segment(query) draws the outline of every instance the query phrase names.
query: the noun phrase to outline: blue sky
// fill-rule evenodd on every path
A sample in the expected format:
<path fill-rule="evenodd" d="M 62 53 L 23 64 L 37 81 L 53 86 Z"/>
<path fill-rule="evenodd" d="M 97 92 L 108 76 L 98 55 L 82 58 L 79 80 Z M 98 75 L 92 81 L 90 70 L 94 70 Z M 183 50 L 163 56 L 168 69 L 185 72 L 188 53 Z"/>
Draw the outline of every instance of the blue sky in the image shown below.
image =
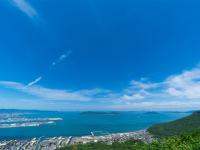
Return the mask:
<path fill-rule="evenodd" d="M 55 110 L 172 110 L 199 109 L 200 103 L 200 46 L 199 42 L 200 36 L 200 9 L 199 11 L 200 3 L 198 0 L 189 1 L 183 0 L 141 0 L 136 1 L 128 0 L 124 1 L 120 0 L 85 0 L 87 1 L 77 0 L 70 1 L 62 0 L 57 1 L 53 0 L 2 0 L 0 3 L 0 17 L 1 21 L 0 26 L 0 108 L 34 109 Z"/>

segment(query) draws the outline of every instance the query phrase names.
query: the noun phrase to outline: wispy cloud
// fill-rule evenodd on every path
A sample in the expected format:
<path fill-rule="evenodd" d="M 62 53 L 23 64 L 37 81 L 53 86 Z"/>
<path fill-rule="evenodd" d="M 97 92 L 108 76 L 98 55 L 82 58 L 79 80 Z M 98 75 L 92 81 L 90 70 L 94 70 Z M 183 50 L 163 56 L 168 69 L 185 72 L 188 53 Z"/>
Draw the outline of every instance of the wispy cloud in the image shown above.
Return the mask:
<path fill-rule="evenodd" d="M 32 7 L 34 6 L 30 6 L 32 5 L 26 1 L 28 0 L 10 0 L 11 4 L 20 10 L 30 18 L 32 19 L 36 19 L 39 18 L 38 12 Z"/>
<path fill-rule="evenodd" d="M 68 51 L 66 52 L 59 56 L 60 57 L 53 62 L 52 63 L 49 68 L 48 70 L 49 72 L 51 68 L 52 70 L 55 66 L 56 68 L 56 64 L 57 65 L 63 61 L 68 57 L 69 57 L 69 56 L 72 52 L 73 51 Z M 33 86 L 34 85 L 41 81 L 43 78 L 44 77 L 40 76 L 38 77 L 32 81 L 27 84 L 27 87 Z"/>
<path fill-rule="evenodd" d="M 28 87 L 33 86 L 33 85 L 38 83 L 41 79 L 42 81 L 42 76 L 39 77 L 27 84 Z"/>
<path fill-rule="evenodd" d="M 0 85 L 5 87 L 14 89 L 37 97 L 50 100 L 58 100 L 75 101 L 86 101 L 90 100 L 91 96 L 90 98 L 88 95 L 92 96 L 94 94 L 90 94 L 90 92 L 89 89 L 86 93 L 82 91 L 76 91 L 64 90 L 56 89 L 46 88 L 41 86 L 37 86 L 33 85 L 34 86 L 29 86 L 29 87 L 21 83 L 16 82 L 4 81 L 0 81 Z M 92 91 L 91 93 L 93 93 L 93 89 Z"/>
<path fill-rule="evenodd" d="M 191 70 L 187 70 L 182 73 L 183 74 L 173 75 L 167 78 L 166 82 L 165 80 L 167 86 L 166 93 L 172 96 L 188 98 L 189 99 L 200 99 L 200 68 L 198 65 L 198 67 Z"/>
<path fill-rule="evenodd" d="M 42 78 L 41 76 L 28 84 L 28 86 L 22 83 L 7 81 L 0 81 L 0 86 L 11 88 L 34 96 L 44 100 L 56 100 L 69 101 L 71 102 L 76 101 L 89 102 L 93 102 L 100 107 L 98 104 L 102 104 L 105 109 L 124 109 L 128 110 L 135 109 L 181 109 L 193 109 L 200 108 L 200 65 L 190 70 L 186 70 L 181 73 L 173 75 L 168 76 L 164 80 L 159 82 L 155 82 L 145 79 L 137 80 L 139 81 L 134 80 L 130 81 L 130 85 L 126 88 L 122 89 L 121 91 L 117 92 L 110 90 L 98 88 L 90 89 L 73 90 L 55 89 L 43 87 L 35 84 L 39 82 Z M 78 103 L 82 106 L 85 105 L 82 103 Z"/>
<path fill-rule="evenodd" d="M 147 80 L 133 81 L 131 81 L 131 86 L 124 90 L 124 94 L 121 99 L 124 100 L 134 101 L 135 100 L 140 100 L 147 101 L 159 99 L 162 101 L 162 99 L 170 101 L 174 99 L 174 98 L 178 99 L 187 100 L 193 100 L 200 99 L 200 67 L 198 66 L 190 70 L 186 70 L 179 74 L 173 75 L 171 75 L 164 80 L 160 82 L 151 82 Z M 160 101 L 156 102 L 159 103 L 159 102 Z"/>
<path fill-rule="evenodd" d="M 72 52 L 73 51 L 67 51 L 61 55 L 54 61 L 52 63 L 50 66 L 50 69 L 54 68 L 54 67 L 63 61 L 67 58 L 69 57 Z"/>
<path fill-rule="evenodd" d="M 166 111 L 173 110 L 192 110 L 196 109 L 199 110 L 200 108 L 200 101 L 179 101 L 175 100 L 173 101 L 169 101 L 165 100 L 167 101 L 155 102 L 157 101 L 153 101 L 135 102 L 123 104 L 109 105 L 104 109 L 113 110 L 149 110 L 168 110 Z"/>

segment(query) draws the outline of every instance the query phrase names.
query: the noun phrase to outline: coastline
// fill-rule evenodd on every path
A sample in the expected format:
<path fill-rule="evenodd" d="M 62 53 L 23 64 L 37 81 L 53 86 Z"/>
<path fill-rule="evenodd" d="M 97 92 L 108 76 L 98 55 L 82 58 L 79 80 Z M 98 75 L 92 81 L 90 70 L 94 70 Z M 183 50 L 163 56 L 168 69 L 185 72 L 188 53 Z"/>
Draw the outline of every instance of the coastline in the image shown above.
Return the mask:
<path fill-rule="evenodd" d="M 118 141 L 118 142 L 122 142 L 130 140 L 140 140 L 144 142 L 145 143 L 151 143 L 153 140 L 153 138 L 151 134 L 147 132 L 147 131 L 145 128 L 144 130 L 140 130 L 131 132 L 117 133 L 111 133 L 107 135 L 93 136 L 94 135 L 76 136 L 72 136 L 64 137 L 66 136 L 52 137 L 42 137 L 29 139 L 19 140 L 0 140 L 0 149 L 4 150 L 9 149 L 16 149 L 23 148 L 32 150 L 33 149 L 43 150 L 44 149 L 53 150 L 69 145 L 83 144 L 90 143 L 103 142 L 107 143 L 111 144 L 110 143 Z"/>

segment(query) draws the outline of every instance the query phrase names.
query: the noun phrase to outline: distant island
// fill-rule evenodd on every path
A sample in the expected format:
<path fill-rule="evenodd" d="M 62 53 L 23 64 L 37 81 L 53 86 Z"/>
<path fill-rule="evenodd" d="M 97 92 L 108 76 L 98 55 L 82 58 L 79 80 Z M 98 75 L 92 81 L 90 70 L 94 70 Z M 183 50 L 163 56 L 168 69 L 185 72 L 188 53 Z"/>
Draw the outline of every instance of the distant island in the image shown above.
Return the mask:
<path fill-rule="evenodd" d="M 117 115 L 121 113 L 117 111 L 109 111 L 111 112 L 107 111 L 109 112 L 105 111 L 84 111 L 86 112 L 81 112 L 82 115 Z"/>
<path fill-rule="evenodd" d="M 159 114 L 159 112 L 153 111 L 147 111 L 149 112 L 145 112 L 145 114 Z"/>

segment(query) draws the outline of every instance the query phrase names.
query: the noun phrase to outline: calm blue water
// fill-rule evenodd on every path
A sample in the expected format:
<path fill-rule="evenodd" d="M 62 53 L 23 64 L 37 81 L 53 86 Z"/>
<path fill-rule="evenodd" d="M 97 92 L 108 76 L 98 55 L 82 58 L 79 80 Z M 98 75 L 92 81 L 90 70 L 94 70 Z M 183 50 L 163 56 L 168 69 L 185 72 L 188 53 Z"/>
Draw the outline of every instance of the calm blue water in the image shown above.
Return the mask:
<path fill-rule="evenodd" d="M 179 118 L 186 116 L 190 114 L 190 112 L 129 112 L 107 113 L 92 113 L 70 112 L 51 112 L 31 111 L 27 111 L 32 114 L 24 114 L 25 117 L 33 118 L 42 117 L 60 117 L 65 120 L 57 121 L 55 125 L 44 125 L 37 127 L 10 128 L 6 129 L 0 129 L 0 139 L 21 138 L 28 138 L 46 136 L 74 136 L 89 135 L 91 131 L 101 131 L 113 133 L 118 132 L 122 132 L 133 131 L 147 128 L 153 124 L 170 121 Z M 1 115 L 1 110 L 0 113 Z"/>

